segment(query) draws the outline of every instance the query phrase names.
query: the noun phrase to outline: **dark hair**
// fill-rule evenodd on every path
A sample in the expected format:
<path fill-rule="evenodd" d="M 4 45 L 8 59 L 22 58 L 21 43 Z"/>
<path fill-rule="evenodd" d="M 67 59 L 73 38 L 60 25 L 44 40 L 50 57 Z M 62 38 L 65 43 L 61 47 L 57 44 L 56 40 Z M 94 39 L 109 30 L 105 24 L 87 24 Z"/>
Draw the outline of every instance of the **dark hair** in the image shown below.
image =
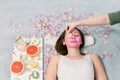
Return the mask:
<path fill-rule="evenodd" d="M 67 55 L 68 54 L 67 47 L 66 45 L 63 45 L 63 40 L 65 37 L 65 35 L 66 31 L 64 30 L 58 39 L 56 43 L 55 48 L 58 53 L 62 55 Z M 82 32 L 77 28 L 73 28 L 77 30 L 78 30 L 79 34 L 80 32 L 82 43 L 79 48 L 82 49 L 85 43 L 84 40 L 84 36 Z"/>

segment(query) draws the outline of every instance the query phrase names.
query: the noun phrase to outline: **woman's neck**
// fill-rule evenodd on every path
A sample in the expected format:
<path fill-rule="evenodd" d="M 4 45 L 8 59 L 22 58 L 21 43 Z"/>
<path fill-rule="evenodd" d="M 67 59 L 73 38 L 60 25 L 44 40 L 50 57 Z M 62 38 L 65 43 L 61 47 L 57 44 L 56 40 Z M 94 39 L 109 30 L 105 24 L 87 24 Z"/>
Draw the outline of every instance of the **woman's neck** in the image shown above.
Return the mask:
<path fill-rule="evenodd" d="M 78 48 L 68 48 L 68 54 L 65 56 L 76 57 L 81 56 L 80 49 Z"/>

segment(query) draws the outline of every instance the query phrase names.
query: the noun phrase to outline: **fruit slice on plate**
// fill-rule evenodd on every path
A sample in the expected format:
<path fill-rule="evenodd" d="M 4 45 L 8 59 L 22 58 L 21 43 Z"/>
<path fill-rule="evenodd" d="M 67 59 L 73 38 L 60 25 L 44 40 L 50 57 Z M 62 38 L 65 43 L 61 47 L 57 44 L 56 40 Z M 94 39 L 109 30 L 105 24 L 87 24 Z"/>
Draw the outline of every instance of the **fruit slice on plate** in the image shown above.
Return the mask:
<path fill-rule="evenodd" d="M 34 79 L 38 79 L 39 77 L 39 72 L 37 70 L 33 70 L 31 75 Z"/>
<path fill-rule="evenodd" d="M 37 66 L 37 62 L 33 60 L 32 59 L 29 63 L 29 66 L 32 68 L 36 68 Z"/>
<path fill-rule="evenodd" d="M 12 61 L 11 67 L 11 71 L 16 74 L 19 74 L 23 72 L 24 68 L 24 64 L 20 61 L 14 61 L 13 63 Z"/>
<path fill-rule="evenodd" d="M 39 52 L 39 48 L 35 45 L 29 45 L 28 47 L 27 45 L 26 52 L 27 54 L 32 57 L 32 56 L 36 56 Z"/>

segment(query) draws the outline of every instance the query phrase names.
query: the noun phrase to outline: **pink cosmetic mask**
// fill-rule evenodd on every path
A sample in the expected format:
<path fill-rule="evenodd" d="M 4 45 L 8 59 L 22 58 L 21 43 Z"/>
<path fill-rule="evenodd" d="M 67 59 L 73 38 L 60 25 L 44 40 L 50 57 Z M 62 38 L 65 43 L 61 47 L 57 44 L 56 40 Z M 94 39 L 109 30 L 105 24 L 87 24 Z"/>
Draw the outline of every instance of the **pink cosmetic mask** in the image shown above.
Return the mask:
<path fill-rule="evenodd" d="M 81 36 L 78 30 L 74 29 L 73 29 L 69 32 L 71 33 L 66 34 L 65 39 L 65 43 L 67 47 L 78 47 L 82 44 L 81 37 Z"/>

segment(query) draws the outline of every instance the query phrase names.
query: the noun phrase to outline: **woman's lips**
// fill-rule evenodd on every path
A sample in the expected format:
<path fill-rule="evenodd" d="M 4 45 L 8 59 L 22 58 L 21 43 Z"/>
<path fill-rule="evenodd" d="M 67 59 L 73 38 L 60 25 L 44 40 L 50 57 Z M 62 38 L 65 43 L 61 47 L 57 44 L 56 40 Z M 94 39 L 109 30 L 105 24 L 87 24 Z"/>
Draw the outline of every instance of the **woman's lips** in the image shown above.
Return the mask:
<path fill-rule="evenodd" d="M 78 41 L 69 41 L 72 43 L 76 43 Z"/>

